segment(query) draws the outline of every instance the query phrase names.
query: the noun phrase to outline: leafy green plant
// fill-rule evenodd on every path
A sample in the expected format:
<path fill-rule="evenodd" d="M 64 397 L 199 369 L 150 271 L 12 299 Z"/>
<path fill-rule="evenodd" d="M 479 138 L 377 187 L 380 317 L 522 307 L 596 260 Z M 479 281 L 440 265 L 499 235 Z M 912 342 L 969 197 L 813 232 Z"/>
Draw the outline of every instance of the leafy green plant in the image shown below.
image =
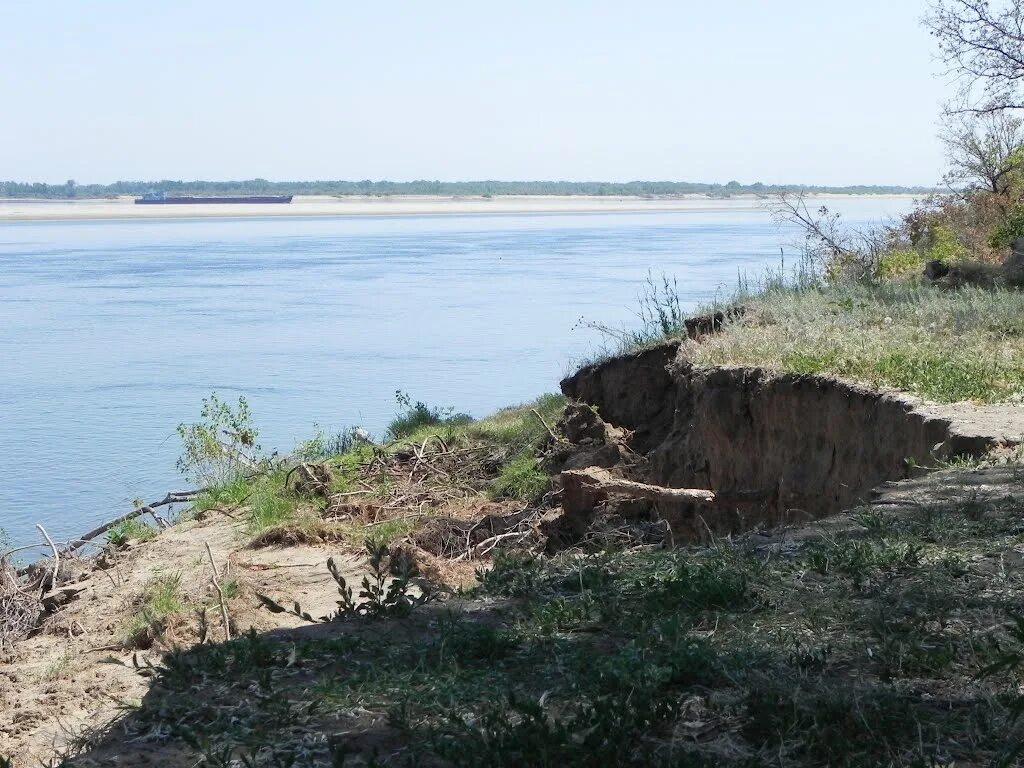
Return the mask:
<path fill-rule="evenodd" d="M 1004 221 L 993 231 L 989 244 L 994 248 L 999 248 L 1011 245 L 1015 240 L 1024 236 L 1024 206 L 1018 204 L 1011 211 Z"/>
<path fill-rule="evenodd" d="M 889 251 L 881 255 L 876 266 L 876 277 L 883 280 L 921 272 L 926 260 L 923 254 L 912 248 L 897 248 Z"/>
<path fill-rule="evenodd" d="M 447 725 L 434 730 L 432 743 L 438 754 L 456 766 L 585 766 L 602 765 L 645 766 L 653 764 L 649 746 L 638 736 L 679 715 L 680 702 L 675 698 L 655 690 L 629 688 L 616 693 L 584 701 L 573 713 L 553 714 L 543 702 L 509 692 L 505 701 L 487 708 L 470 722 L 462 714 L 450 712 Z"/>
<path fill-rule="evenodd" d="M 369 434 L 360 428 L 355 427 L 332 433 L 325 432 L 318 425 L 314 425 L 314 433 L 312 437 L 299 443 L 292 456 L 296 460 L 306 462 L 314 462 L 337 457 L 350 453 L 358 446 L 367 443 L 370 439 Z"/>
<path fill-rule="evenodd" d="M 1024 667 L 1024 616 L 1018 615 L 1012 615 L 1011 622 L 1004 626 L 1009 640 L 1002 642 L 996 640 L 992 641 L 996 656 L 994 661 L 982 669 L 978 676 L 982 679 L 992 677 L 999 674 L 1008 674 L 1017 675 Z M 1016 722 L 1024 712 L 1024 696 L 1016 690 L 1011 699 L 1010 711 L 1012 722 Z M 1024 742 L 1020 747 L 1024 751 Z"/>
<path fill-rule="evenodd" d="M 339 570 L 333 558 L 328 559 L 327 567 L 338 587 L 339 597 L 336 612 L 314 619 L 296 600 L 291 608 L 286 608 L 267 596 L 257 592 L 257 597 L 263 606 L 273 613 L 288 613 L 313 623 L 327 623 L 358 618 L 384 618 L 405 616 L 415 608 L 436 599 L 439 595 L 432 585 L 417 577 L 413 565 L 404 553 L 390 550 L 386 544 L 366 540 L 366 549 L 369 555 L 370 575 L 363 578 L 358 602 L 354 597 L 353 590 Z M 418 588 L 419 594 L 412 593 L 412 587 Z"/>
<path fill-rule="evenodd" d="M 483 592 L 494 595 L 514 597 L 521 597 L 532 593 L 536 588 L 542 574 L 543 562 L 534 554 L 495 549 L 492 568 L 486 570 L 477 568 L 476 577 Z"/>
<path fill-rule="evenodd" d="M 246 472 L 258 469 L 261 463 L 260 446 L 256 443 L 258 432 L 253 424 L 251 412 L 244 396 L 240 396 L 236 406 L 232 406 L 213 393 L 202 401 L 201 421 L 189 424 L 179 424 L 177 431 L 183 442 L 183 452 L 177 462 L 178 469 L 189 478 L 205 486 L 221 486 L 233 481 Z"/>
<path fill-rule="evenodd" d="M 928 258 L 948 263 L 961 260 L 967 257 L 968 251 L 950 227 L 943 224 L 936 224 L 929 228 L 928 235 Z"/>
<path fill-rule="evenodd" d="M 806 562 L 811 569 L 823 575 L 834 573 L 840 573 L 851 578 L 855 585 L 860 585 L 872 570 L 895 569 L 917 565 L 921 562 L 922 546 L 908 542 L 901 543 L 884 539 L 879 541 L 864 541 L 830 538 L 812 544 L 807 549 L 805 554 Z"/>

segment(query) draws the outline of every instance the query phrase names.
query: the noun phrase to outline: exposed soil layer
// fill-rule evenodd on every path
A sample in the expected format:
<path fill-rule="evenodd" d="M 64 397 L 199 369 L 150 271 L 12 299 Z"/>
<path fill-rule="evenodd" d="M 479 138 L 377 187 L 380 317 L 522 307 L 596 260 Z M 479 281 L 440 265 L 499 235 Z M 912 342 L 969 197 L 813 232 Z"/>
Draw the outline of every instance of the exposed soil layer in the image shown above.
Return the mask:
<path fill-rule="evenodd" d="M 693 366 L 680 359 L 678 343 L 671 343 L 583 368 L 560 384 L 565 395 L 595 406 L 606 421 L 635 433 L 634 448 L 647 454 L 643 480 L 665 486 L 709 489 L 726 497 L 756 491 L 762 497 L 754 504 L 718 506 L 706 513 L 692 507 L 660 510 L 684 536 L 687 526 L 719 533 L 823 517 L 851 506 L 884 481 L 902 479 L 960 456 L 981 456 L 995 448 L 1019 445 L 1024 434 L 1024 408 L 1017 406 L 931 405 L 898 393 L 881 392 L 824 376 L 780 374 L 757 368 L 737 367 L 706 368 Z"/>

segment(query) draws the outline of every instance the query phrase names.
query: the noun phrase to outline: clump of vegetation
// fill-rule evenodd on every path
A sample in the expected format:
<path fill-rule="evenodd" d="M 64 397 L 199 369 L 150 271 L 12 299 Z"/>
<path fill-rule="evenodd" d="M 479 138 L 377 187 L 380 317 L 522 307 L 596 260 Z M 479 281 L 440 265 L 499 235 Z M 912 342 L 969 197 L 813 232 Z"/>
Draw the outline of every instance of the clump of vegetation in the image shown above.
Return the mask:
<path fill-rule="evenodd" d="M 110 529 L 107 534 L 107 541 L 115 547 L 123 547 L 131 541 L 147 541 L 156 536 L 156 530 L 151 526 L 136 519 L 132 519 L 123 522 Z"/>
<path fill-rule="evenodd" d="M 390 423 L 388 427 L 388 435 L 395 440 L 406 438 L 422 429 L 440 426 L 454 427 L 466 424 L 472 421 L 471 417 L 464 414 L 457 414 L 452 407 L 441 408 L 429 406 L 420 401 L 413 401 L 409 395 L 398 389 L 395 394 L 396 400 L 402 411 Z"/>
<path fill-rule="evenodd" d="M 318 425 L 314 425 L 314 433 L 312 437 L 298 444 L 292 456 L 298 461 L 313 462 L 340 457 L 351 453 L 360 447 L 372 442 L 370 435 L 358 426 L 333 433 L 325 433 Z"/>
<path fill-rule="evenodd" d="M 183 442 L 183 452 L 177 463 L 179 471 L 203 486 L 221 486 L 236 480 L 245 473 L 259 469 L 261 465 L 260 446 L 256 443 L 258 432 L 253 424 L 251 412 L 245 397 L 239 397 L 237 405 L 232 406 L 213 393 L 208 398 L 204 398 L 201 411 L 201 421 L 189 424 L 179 424 L 177 431 Z"/>
<path fill-rule="evenodd" d="M 499 474 L 491 483 L 490 492 L 494 498 L 511 498 L 529 501 L 536 501 L 551 489 L 551 477 L 539 468 L 536 458 L 525 452 L 503 466 Z"/>
<path fill-rule="evenodd" d="M 139 599 L 139 606 L 128 620 L 125 629 L 125 640 L 131 647 L 148 648 L 156 638 L 163 636 L 168 620 L 182 612 L 185 607 L 182 591 L 182 579 L 180 574 L 156 576 L 147 582 Z"/>

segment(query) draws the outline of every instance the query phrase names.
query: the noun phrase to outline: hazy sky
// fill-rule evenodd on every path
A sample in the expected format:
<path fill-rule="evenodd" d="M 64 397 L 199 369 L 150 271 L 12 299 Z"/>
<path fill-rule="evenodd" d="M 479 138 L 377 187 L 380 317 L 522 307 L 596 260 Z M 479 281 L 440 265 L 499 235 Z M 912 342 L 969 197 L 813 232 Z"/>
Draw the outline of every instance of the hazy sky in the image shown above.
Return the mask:
<path fill-rule="evenodd" d="M 95 182 L 155 178 L 384 179 L 658 179 L 704 181 L 933 184 L 941 175 L 942 150 L 935 139 L 938 111 L 951 86 L 938 76 L 932 41 L 919 24 L 925 0 L 616 0 L 612 2 L 569 0 L 357 2 L 353 0 L 91 0 L 0 0 L 0 179 Z"/>

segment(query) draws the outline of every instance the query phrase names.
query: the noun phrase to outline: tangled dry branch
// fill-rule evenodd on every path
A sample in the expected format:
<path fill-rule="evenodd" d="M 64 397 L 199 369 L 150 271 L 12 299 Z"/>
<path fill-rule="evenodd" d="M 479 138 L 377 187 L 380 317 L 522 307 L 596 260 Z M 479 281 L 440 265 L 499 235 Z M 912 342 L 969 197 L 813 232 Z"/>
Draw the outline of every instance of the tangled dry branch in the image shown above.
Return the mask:
<path fill-rule="evenodd" d="M 6 561 L 0 561 L 0 649 L 7 647 L 23 637 L 38 625 L 43 610 L 38 591 L 23 588 L 13 569 Z"/>

